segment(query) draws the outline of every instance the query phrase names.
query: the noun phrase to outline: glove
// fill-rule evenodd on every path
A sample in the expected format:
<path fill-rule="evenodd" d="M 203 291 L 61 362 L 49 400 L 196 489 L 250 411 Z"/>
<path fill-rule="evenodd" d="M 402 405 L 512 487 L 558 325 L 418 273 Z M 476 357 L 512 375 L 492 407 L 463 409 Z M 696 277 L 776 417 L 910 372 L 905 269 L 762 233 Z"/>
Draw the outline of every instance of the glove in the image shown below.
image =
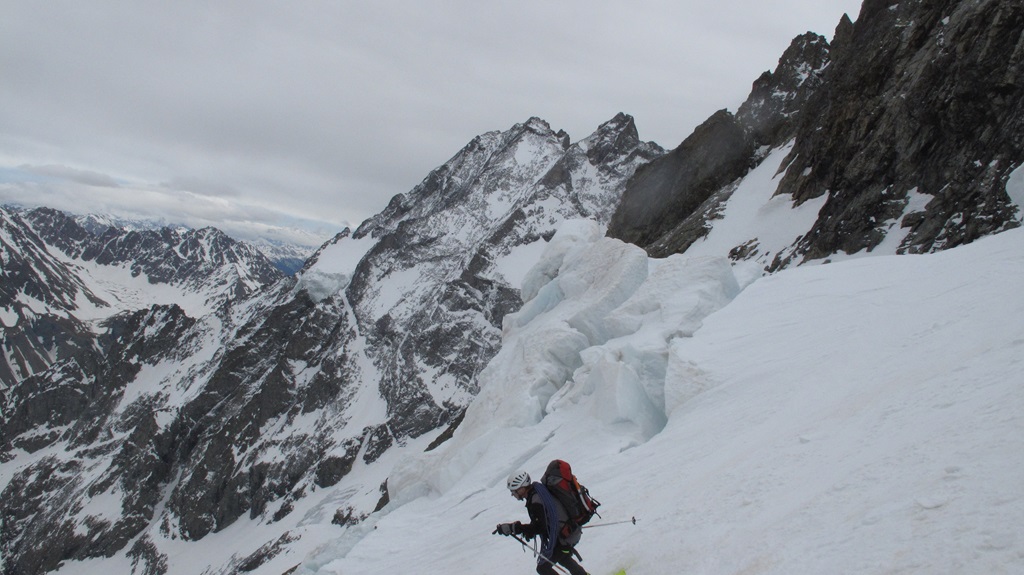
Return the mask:
<path fill-rule="evenodd" d="M 510 536 L 521 532 L 521 525 L 518 521 L 514 523 L 507 523 L 499 524 L 493 533 L 496 534 L 501 534 L 506 536 Z"/>

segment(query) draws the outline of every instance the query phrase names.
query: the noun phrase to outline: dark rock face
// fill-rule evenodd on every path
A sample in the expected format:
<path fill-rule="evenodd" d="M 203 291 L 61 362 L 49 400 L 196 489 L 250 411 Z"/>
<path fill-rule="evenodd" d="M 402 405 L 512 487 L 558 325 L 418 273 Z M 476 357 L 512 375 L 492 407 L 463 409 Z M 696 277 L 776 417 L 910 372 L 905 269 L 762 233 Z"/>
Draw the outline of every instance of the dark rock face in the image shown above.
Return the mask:
<path fill-rule="evenodd" d="M 32 452 L 59 439 L 69 440 L 76 445 L 84 445 L 99 432 L 92 426 L 93 418 L 103 418 L 114 409 L 124 387 L 138 372 L 138 362 L 155 362 L 166 358 L 182 345 L 182 334 L 196 321 L 187 317 L 180 308 L 172 306 L 141 311 L 113 318 L 108 324 L 110 328 L 103 343 L 107 351 L 106 357 L 95 348 L 81 351 L 73 357 L 55 364 L 54 368 L 28 378 L 9 390 L 6 397 L 8 405 L 0 422 L 0 440 L 10 441 L 3 449 L 20 448 Z M 49 434 L 23 437 L 24 432 L 48 428 L 56 430 Z M 62 426 L 72 426 L 61 434 L 55 431 Z"/>
<path fill-rule="evenodd" d="M 317 304 L 301 293 L 294 299 L 283 298 L 254 314 L 238 330 L 236 338 L 217 359 L 213 373 L 195 397 L 181 408 L 180 415 L 172 427 L 179 443 L 175 452 L 176 466 L 186 473 L 171 493 L 167 508 L 178 519 L 180 535 L 193 540 L 229 525 L 243 515 L 258 516 L 268 511 L 268 504 L 300 494 L 302 483 L 335 446 L 329 437 L 336 422 L 322 417 L 316 425 L 298 430 L 288 429 L 288 424 L 314 410 L 325 379 L 330 382 L 334 407 L 344 408 L 356 382 L 350 376 L 346 362 L 330 358 L 336 345 L 350 341 L 354 336 L 344 314 L 338 314 L 333 302 Z M 295 380 L 296 365 L 321 367 L 317 377 L 306 386 Z M 341 475 L 336 472 L 318 472 L 317 478 L 324 486 Z M 268 457 L 276 451 L 287 457 Z"/>
<path fill-rule="evenodd" d="M 684 251 L 697 239 L 706 234 L 709 214 L 729 196 L 722 192 L 729 184 L 744 176 L 763 159 L 758 148 L 778 146 L 792 137 L 798 112 L 822 82 L 822 75 L 830 62 L 828 45 L 823 37 L 809 33 L 795 39 L 781 58 L 775 72 L 766 72 L 754 83 L 752 92 L 735 116 L 724 110 L 717 112 L 701 125 L 675 150 L 638 170 L 629 183 L 609 226 L 608 235 L 645 247 L 651 256 L 660 257 Z"/>
<path fill-rule="evenodd" d="M 706 200 L 725 185 L 746 173 L 750 168 L 753 144 L 733 115 L 723 109 L 711 117 L 678 147 L 664 157 L 641 168 L 630 182 L 626 194 L 610 222 L 609 235 L 642 246 L 650 245 L 677 226 L 690 215 Z"/>
<path fill-rule="evenodd" d="M 613 219 L 608 234 L 644 246 L 653 257 L 682 252 L 711 229 L 713 219 L 733 191 L 728 184 L 762 161 L 764 149 L 794 143 L 775 193 L 791 196 L 797 205 L 814 198 L 827 197 L 811 230 L 796 230 L 802 237 L 767 267 L 775 269 L 841 252 L 852 253 L 875 248 L 893 229 L 902 235 L 898 253 L 933 251 L 956 246 L 1017 225 L 1018 214 L 1005 191 L 1008 175 L 1024 161 L 1024 5 L 1012 0 L 898 2 L 867 0 L 856 23 L 844 17 L 839 24 L 831 47 L 813 33 L 796 38 L 773 73 L 763 74 L 733 120 L 744 134 L 743 140 L 708 136 L 708 124 L 722 125 L 723 111 L 714 116 L 672 153 L 636 172 Z M 923 210 L 908 213 L 912 194 L 931 198 Z M 704 178 L 677 177 L 688 164 L 687 173 L 706 173 Z M 750 251 L 737 245 L 732 257 L 743 258 Z"/>
<path fill-rule="evenodd" d="M 963 244 L 1013 225 L 1014 211 L 1004 190 L 1008 175 L 1024 158 L 1024 6 L 1020 2 L 992 0 L 977 2 L 865 2 L 860 19 L 843 35 L 842 46 L 825 78 L 826 86 L 807 103 L 787 173 L 777 190 L 802 201 L 828 193 L 828 198 L 815 226 L 799 244 L 797 253 L 805 259 L 820 258 L 840 250 L 851 253 L 876 246 L 884 236 L 880 223 L 900 217 L 910 190 L 933 197 L 923 212 L 903 220 L 900 225 L 911 229 L 899 250 L 910 252 L 932 251 Z"/>
<path fill-rule="evenodd" d="M 174 306 L 141 311 L 118 318 L 110 337 L 108 358 L 103 358 L 95 351 L 62 362 L 10 389 L 0 434 L 5 454 L 16 448 L 33 452 L 55 444 L 66 444 L 66 457 L 46 456 L 18 471 L 0 495 L 5 518 L 3 536 L 7 573 L 37 573 L 54 569 L 62 558 L 108 557 L 126 545 L 148 523 L 159 500 L 160 486 L 169 479 L 170 438 L 157 428 L 152 401 L 144 397 L 123 407 L 126 389 L 142 365 L 152 365 L 174 354 L 195 322 Z M 121 512 L 116 518 L 85 513 L 89 499 L 121 493 Z M 88 529 L 84 536 L 76 518 L 79 513 Z M 114 433 L 126 433 L 121 441 L 113 441 Z"/>

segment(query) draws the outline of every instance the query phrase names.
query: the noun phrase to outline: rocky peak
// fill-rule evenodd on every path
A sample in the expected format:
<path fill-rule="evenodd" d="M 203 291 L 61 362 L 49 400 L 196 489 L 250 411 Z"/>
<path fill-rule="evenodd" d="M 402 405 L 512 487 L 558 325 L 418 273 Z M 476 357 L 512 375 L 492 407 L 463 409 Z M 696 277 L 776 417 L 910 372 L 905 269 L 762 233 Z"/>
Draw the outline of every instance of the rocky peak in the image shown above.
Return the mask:
<path fill-rule="evenodd" d="M 514 126 L 511 131 L 515 132 L 520 130 L 524 130 L 543 137 L 547 137 L 554 134 L 560 141 L 561 139 L 560 134 L 565 132 L 557 134 L 554 133 L 549 123 L 541 118 L 535 117 L 531 117 L 527 122 Z"/>
<path fill-rule="evenodd" d="M 500 186 L 510 189 L 516 188 L 529 179 L 535 159 L 560 154 L 565 150 L 567 143 L 564 133 L 555 134 L 546 121 L 534 117 L 503 132 L 490 132 L 476 137 L 443 165 L 431 171 L 425 179 L 410 192 L 394 196 L 385 210 L 360 225 L 352 236 L 359 239 L 368 235 L 376 238 L 395 232 L 402 222 L 423 219 L 463 205 L 471 194 L 489 186 L 479 178 L 486 177 L 493 182 L 504 179 Z"/>
<path fill-rule="evenodd" d="M 636 137 L 632 119 L 622 113 L 580 143 L 570 145 L 567 133 L 553 131 L 547 122 L 534 117 L 503 132 L 491 132 L 478 137 L 409 192 L 395 197 L 383 212 L 361 225 L 352 239 L 377 239 L 358 265 L 345 293 L 374 350 L 370 352 L 381 372 L 381 391 L 389 406 L 388 441 L 417 436 L 452 418 L 466 397 L 475 392 L 474 364 L 458 359 L 490 357 L 498 343 L 502 316 L 520 304 L 517 287 L 495 272 L 495 265 L 517 246 L 549 237 L 564 218 L 606 216 L 634 168 L 653 156 Z M 400 296 L 380 286 L 380 278 L 411 273 L 421 280 L 402 289 Z M 439 370 L 446 394 L 428 394 L 421 366 Z M 453 341 L 452 325 L 463 334 Z"/>
<path fill-rule="evenodd" d="M 595 164 L 602 164 L 622 150 L 632 150 L 637 148 L 641 142 L 632 116 L 620 112 L 612 119 L 600 125 L 594 134 L 583 140 L 587 155 L 591 162 Z"/>
<path fill-rule="evenodd" d="M 831 44 L 831 54 L 834 59 L 849 48 L 855 48 L 852 44 L 852 39 L 854 26 L 853 22 L 846 13 L 841 18 L 835 30 Z"/>
<path fill-rule="evenodd" d="M 829 88 L 814 95 L 803 113 L 790 164 L 777 192 L 791 195 L 799 202 L 829 194 L 818 221 L 801 242 L 794 257 L 820 258 L 839 251 L 852 253 L 877 246 L 892 228 L 905 234 L 899 250 L 915 252 L 952 247 L 1017 224 L 1005 188 L 1010 172 L 1024 160 L 1024 5 L 1014 0 L 899 2 L 869 1 L 864 3 L 859 19 L 852 27 L 841 21 L 843 47 L 824 77 Z M 906 212 L 912 193 L 931 197 L 923 211 Z"/>
<path fill-rule="evenodd" d="M 676 150 L 640 169 L 629 183 L 609 228 L 609 235 L 639 244 L 656 257 L 682 252 L 712 229 L 716 215 L 729 199 L 738 180 L 764 159 L 766 152 L 792 142 L 792 149 L 782 166 L 775 194 L 791 196 L 797 206 L 813 198 L 826 198 L 811 229 L 791 231 L 799 239 L 768 265 L 770 270 L 839 253 L 872 250 L 889 236 L 897 253 L 929 251 L 952 247 L 1017 225 L 1016 209 L 1006 192 L 1006 181 L 1024 158 L 1024 5 L 1019 0 L 939 1 L 935 2 L 868 0 L 855 24 L 845 14 L 837 26 L 831 49 L 822 37 L 810 33 L 797 37 L 783 55 L 776 70 L 760 76 L 734 119 L 721 111 L 703 124 Z M 751 252 L 739 249 L 736 258 Z M 735 127 L 745 134 L 736 138 Z"/>
<path fill-rule="evenodd" d="M 830 47 L 825 37 L 809 32 L 795 38 L 780 59 L 774 72 L 766 71 L 754 82 L 750 96 L 738 109 L 737 119 L 751 134 L 756 145 L 780 145 L 791 137 L 794 126 L 790 120 L 803 106 L 810 95 L 820 87 L 823 73 L 830 62 Z"/>
<path fill-rule="evenodd" d="M 72 257 L 79 257 L 83 249 L 94 239 L 94 235 L 81 225 L 73 218 L 63 212 L 49 208 L 41 207 L 26 212 L 25 219 L 30 222 L 35 230 L 51 244 Z"/>

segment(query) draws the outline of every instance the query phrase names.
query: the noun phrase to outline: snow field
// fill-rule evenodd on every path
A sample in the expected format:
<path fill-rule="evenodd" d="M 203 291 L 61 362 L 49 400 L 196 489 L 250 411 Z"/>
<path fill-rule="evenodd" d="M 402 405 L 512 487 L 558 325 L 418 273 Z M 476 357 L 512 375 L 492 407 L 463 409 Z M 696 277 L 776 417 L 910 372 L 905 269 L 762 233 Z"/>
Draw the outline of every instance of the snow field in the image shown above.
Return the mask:
<path fill-rule="evenodd" d="M 737 182 L 736 188 L 726 202 L 719 218 L 711 222 L 713 227 L 707 236 L 696 241 L 685 253 L 689 256 L 721 256 L 729 253 L 732 248 L 752 242 L 757 246 L 755 260 L 763 266 L 769 264 L 776 255 L 790 247 L 801 232 L 811 229 L 826 199 L 826 195 L 809 200 L 796 207 L 791 196 L 775 196 L 779 181 L 785 172 L 778 171 L 793 147 L 791 143 L 771 151 L 757 167 Z"/>
<path fill-rule="evenodd" d="M 721 260 L 680 258 L 635 268 L 632 251 L 588 234 L 584 226 L 572 224 L 560 233 L 525 282 L 535 281 L 534 298 L 507 322 L 503 348 L 481 377 L 481 390 L 454 438 L 435 452 L 405 458 L 390 476 L 393 503 L 365 526 L 353 528 L 308 556 L 296 573 L 320 574 L 465 572 L 498 575 L 533 572 L 533 559 L 512 540 L 490 535 L 497 522 L 525 519 L 525 510 L 504 489 L 506 475 L 522 467 L 539 477 L 550 458 L 565 458 L 602 504 L 603 522 L 639 518 L 638 524 L 587 529 L 580 547 L 588 570 L 597 575 L 626 568 L 631 575 L 674 573 L 815 574 L 824 573 L 1018 573 L 1024 571 L 1024 464 L 1024 397 L 1020 373 L 1024 352 L 1024 230 L 1015 230 L 935 255 L 868 258 L 793 269 L 754 282 L 741 292 Z"/>

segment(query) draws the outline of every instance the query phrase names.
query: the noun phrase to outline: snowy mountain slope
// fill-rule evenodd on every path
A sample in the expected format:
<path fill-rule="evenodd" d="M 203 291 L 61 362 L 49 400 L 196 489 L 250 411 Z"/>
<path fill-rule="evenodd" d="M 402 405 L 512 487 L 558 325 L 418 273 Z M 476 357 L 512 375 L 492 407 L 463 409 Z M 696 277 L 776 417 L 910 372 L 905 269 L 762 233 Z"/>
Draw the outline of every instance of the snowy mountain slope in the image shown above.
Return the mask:
<path fill-rule="evenodd" d="M 506 475 L 521 467 L 538 476 L 550 458 L 566 458 L 603 503 L 603 522 L 638 518 L 639 522 L 587 530 L 580 548 L 590 572 L 603 573 L 625 567 L 633 575 L 679 572 L 711 573 L 934 572 L 1011 573 L 1021 569 L 1024 549 L 1015 533 L 1024 515 L 1024 471 L 1015 459 L 1024 443 L 1019 367 L 1024 357 L 1020 291 L 1024 284 L 1024 231 L 1014 230 L 939 254 L 872 258 L 784 271 L 742 287 L 723 258 L 678 256 L 649 261 L 637 248 L 599 237 L 590 223 L 565 226 L 529 276 L 537 295 L 506 322 L 504 346 L 481 376 L 481 390 L 451 441 L 423 455 L 429 435 L 386 453 L 377 465 L 357 462 L 346 481 L 381 482 L 389 472 L 390 505 L 358 525 L 332 526 L 333 511 L 352 496 L 346 483 L 314 490 L 277 523 L 245 518 L 197 542 L 161 541 L 169 573 L 296 573 L 439 572 L 522 573 L 533 563 L 514 542 L 489 534 L 497 522 L 524 518 L 525 512 L 503 487 Z M 131 572 L 134 560 L 120 552 L 112 560 L 69 561 L 59 573 Z"/>
<path fill-rule="evenodd" d="M 160 573 L 183 541 L 195 542 L 254 519 L 266 526 L 268 548 L 218 560 L 225 567 L 263 562 L 288 548 L 274 545 L 285 523 L 316 504 L 315 514 L 339 525 L 356 524 L 388 498 L 384 482 L 400 453 L 423 450 L 448 427 L 456 425 L 476 390 L 476 373 L 497 350 L 502 317 L 522 302 L 509 277 L 518 277 L 563 219 L 583 217 L 606 218 L 634 168 L 663 151 L 639 140 L 631 118 L 621 114 L 576 144 L 538 119 L 481 137 L 354 234 L 344 231 L 322 247 L 297 276 L 194 317 L 177 305 L 138 312 L 109 328 L 106 357 L 69 358 L 17 385 L 6 398 L 12 416 L 1 426 L 8 464 L 0 464 L 6 512 L 16 519 L 3 525 L 5 548 L 14 557 L 13 570 L 35 573 L 55 570 L 62 561 L 120 554 L 134 562 L 137 570 Z M 98 252 L 117 259 L 121 245 L 154 239 L 140 235 L 106 241 Z M 123 513 L 97 512 L 92 502 L 98 495 L 122 505 Z M 69 413 L 55 422 L 26 406 L 40 404 Z M 74 400 L 84 393 L 96 398 L 87 409 Z M 68 534 L 56 540 L 39 537 L 46 531 Z M 317 493 L 328 487 L 335 495 L 323 502 Z M 37 496 L 41 489 L 63 501 Z"/>
<path fill-rule="evenodd" d="M 571 294 L 550 286 L 510 319 L 503 348 L 480 378 L 482 389 L 452 440 L 435 453 L 407 458 L 390 480 L 394 502 L 365 526 L 348 528 L 339 540 L 324 542 L 293 573 L 436 572 L 523 573 L 533 561 L 515 542 L 489 534 L 497 522 L 526 517 L 521 505 L 508 496 L 503 479 L 519 467 L 538 475 L 551 457 L 569 458 L 579 476 L 603 502 L 604 521 L 638 518 L 638 523 L 587 530 L 580 548 L 591 573 L 609 573 L 624 566 L 631 575 L 686 573 L 1012 573 L 1024 568 L 1024 544 L 1016 534 L 1024 515 L 1024 470 L 1016 457 L 1024 446 L 1024 423 L 1019 371 L 1024 355 L 1024 326 L 1015 319 L 1024 311 L 1024 231 L 1014 230 L 942 254 L 874 258 L 788 271 L 756 281 L 736 296 L 729 277 L 713 271 L 722 260 L 677 256 L 655 263 L 647 280 L 632 248 L 578 233 L 560 263 L 551 249 L 539 265 L 560 270 L 555 282 L 579 286 L 579 276 L 593 275 L 634 291 L 594 285 Z M 590 331 L 618 337 L 577 351 L 566 349 L 566 318 L 582 317 Z M 690 278 L 680 295 L 678 282 L 656 283 L 658 273 Z M 290 569 L 294 555 L 259 572 L 274 573 Z M 669 361 L 663 370 L 638 350 L 651 351 Z M 619 253 L 615 271 L 607 271 L 609 250 Z M 554 373 L 570 375 L 561 387 L 551 385 Z M 525 357 L 530 369 L 508 369 Z M 528 309 L 539 299 L 543 312 Z"/>
<path fill-rule="evenodd" d="M 68 312 L 79 305 L 99 307 L 107 305 L 106 301 L 92 291 L 76 273 L 74 269 L 52 254 L 22 218 L 0 208 L 0 325 L 3 336 L 3 360 L 0 364 L 0 391 L 36 372 L 41 371 L 53 362 L 56 356 L 71 354 L 77 350 L 92 347 L 92 335 L 88 327 Z"/>
<path fill-rule="evenodd" d="M 6 357 L 0 370 L 0 381 L 7 387 L 44 370 L 53 363 L 99 346 L 98 337 L 107 329 L 102 325 L 118 314 L 161 305 L 179 305 L 193 318 L 212 313 L 230 300 L 244 298 L 282 277 L 257 250 L 235 242 L 216 230 L 181 231 L 168 229 L 135 231 L 107 228 L 102 235 L 94 235 L 65 213 L 43 208 L 16 212 L 0 209 L 5 235 L 1 306 Z"/>

